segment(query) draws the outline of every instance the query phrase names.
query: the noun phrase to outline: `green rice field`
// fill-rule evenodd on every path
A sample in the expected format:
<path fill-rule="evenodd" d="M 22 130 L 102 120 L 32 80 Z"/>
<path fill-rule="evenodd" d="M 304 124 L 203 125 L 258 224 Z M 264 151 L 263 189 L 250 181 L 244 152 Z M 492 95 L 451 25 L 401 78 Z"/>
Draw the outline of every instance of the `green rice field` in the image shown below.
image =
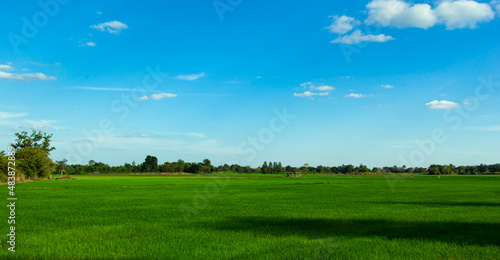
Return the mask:
<path fill-rule="evenodd" d="M 500 176 L 421 176 L 363 176 L 307 175 L 300 177 L 288 178 L 283 175 L 183 175 L 173 176 L 136 175 L 74 175 L 71 180 L 52 180 L 16 184 L 16 243 L 15 252 L 8 251 L 7 236 L 2 236 L 0 258 L 5 259 L 500 259 Z M 9 233 L 8 210 L 2 210 L 0 216 L 4 234 Z M 2 185 L 5 195 L 9 192 L 6 185 Z"/>

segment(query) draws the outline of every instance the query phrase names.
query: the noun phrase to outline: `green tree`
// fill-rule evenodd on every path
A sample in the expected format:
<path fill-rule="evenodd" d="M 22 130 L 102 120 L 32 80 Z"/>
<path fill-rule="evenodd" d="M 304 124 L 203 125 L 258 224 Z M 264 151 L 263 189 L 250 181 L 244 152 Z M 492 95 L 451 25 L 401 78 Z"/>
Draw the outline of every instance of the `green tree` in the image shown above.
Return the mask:
<path fill-rule="evenodd" d="M 441 173 L 439 165 L 436 165 L 434 164 L 430 166 L 428 170 L 428 173 L 431 175 L 439 175 Z"/>
<path fill-rule="evenodd" d="M 67 164 L 68 160 L 66 159 L 64 159 L 60 161 L 56 161 L 57 164 L 56 173 L 61 173 L 63 171 L 67 171 L 67 166 L 68 166 Z"/>
<path fill-rule="evenodd" d="M 360 173 L 366 173 L 370 172 L 370 170 L 366 165 L 360 164 L 359 168 L 358 168 Z"/>
<path fill-rule="evenodd" d="M 203 165 L 206 166 L 211 166 L 211 161 L 208 159 L 204 159 L 203 161 Z"/>
<path fill-rule="evenodd" d="M 186 167 L 186 165 L 184 161 L 180 159 L 177 162 L 177 166 L 175 170 L 177 172 L 184 172 Z"/>
<path fill-rule="evenodd" d="M 24 174 L 26 177 L 35 179 L 42 178 L 49 178 L 51 174 L 55 171 L 57 164 L 52 161 L 49 157 L 48 152 L 40 148 L 34 147 L 25 147 L 27 148 L 18 149 L 16 152 L 16 165 L 18 173 Z"/>
<path fill-rule="evenodd" d="M 283 171 L 283 167 L 281 162 L 279 162 L 276 171 L 277 169 L 277 173 L 282 173 Z"/>
<path fill-rule="evenodd" d="M 201 169 L 200 165 L 196 163 L 192 163 L 187 171 L 191 173 L 199 173 Z"/>
<path fill-rule="evenodd" d="M 56 149 L 50 146 L 51 139 L 53 135 L 51 134 L 49 135 L 41 131 L 34 131 L 34 129 L 30 135 L 25 131 L 19 133 L 15 133 L 17 138 L 11 146 L 16 149 L 31 148 L 29 147 L 39 148 L 48 153 Z"/>
<path fill-rule="evenodd" d="M 143 172 L 153 172 L 157 171 L 158 167 L 158 160 L 156 157 L 149 155 L 147 155 L 147 156 L 144 163 L 143 162 L 142 168 Z"/>
<path fill-rule="evenodd" d="M 261 172 L 265 174 L 265 172 L 266 174 L 268 170 L 268 166 L 267 161 L 265 161 L 262 166 L 261 168 Z"/>
<path fill-rule="evenodd" d="M 1 182 L 5 182 L 7 181 L 8 159 L 5 155 L 4 151 L 1 151 L 0 154 L 0 180 Z"/>

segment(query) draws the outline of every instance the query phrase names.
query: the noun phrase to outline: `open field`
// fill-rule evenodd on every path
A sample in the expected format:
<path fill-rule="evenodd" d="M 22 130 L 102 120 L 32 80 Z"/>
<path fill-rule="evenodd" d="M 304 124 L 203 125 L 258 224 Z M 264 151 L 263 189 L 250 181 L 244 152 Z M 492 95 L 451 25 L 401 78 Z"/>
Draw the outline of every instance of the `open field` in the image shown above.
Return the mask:
<path fill-rule="evenodd" d="M 316 175 L 293 178 L 274 175 L 126 176 L 81 175 L 72 180 L 55 180 L 17 184 L 16 231 L 16 253 L 6 251 L 6 236 L 1 237 L 1 259 L 17 258 L 22 259 L 98 259 L 102 258 L 159 259 L 338 259 L 500 259 L 500 176 L 425 176 L 338 176 Z M 6 233 L 8 212 L 2 209 L 0 217 Z M 2 188 L 7 195 L 7 188 L 5 184 Z"/>

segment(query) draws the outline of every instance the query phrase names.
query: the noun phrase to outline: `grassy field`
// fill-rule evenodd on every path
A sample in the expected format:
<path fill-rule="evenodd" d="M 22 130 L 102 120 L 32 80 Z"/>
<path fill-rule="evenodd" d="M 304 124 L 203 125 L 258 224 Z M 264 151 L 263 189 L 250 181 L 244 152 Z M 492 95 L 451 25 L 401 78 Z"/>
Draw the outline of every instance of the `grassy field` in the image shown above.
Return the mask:
<path fill-rule="evenodd" d="M 18 184 L 16 208 L 16 253 L 7 252 L 6 236 L 1 237 L 0 259 L 210 259 L 493 259 L 500 259 L 500 176 L 444 176 L 439 179 L 434 176 L 305 176 L 301 178 L 287 178 L 275 175 L 127 176 L 83 176 L 70 180 L 53 180 Z M 9 212 L 3 209 L 0 216 L 4 234 L 8 232 L 7 220 Z M 2 188 L 7 195 L 7 186 L 3 184 Z"/>

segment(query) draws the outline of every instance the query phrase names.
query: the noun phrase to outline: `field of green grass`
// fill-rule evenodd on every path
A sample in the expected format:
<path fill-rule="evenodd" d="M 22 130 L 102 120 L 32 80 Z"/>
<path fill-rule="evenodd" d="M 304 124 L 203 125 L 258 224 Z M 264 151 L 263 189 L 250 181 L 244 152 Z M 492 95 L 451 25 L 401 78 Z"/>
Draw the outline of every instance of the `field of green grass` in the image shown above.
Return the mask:
<path fill-rule="evenodd" d="M 16 190 L 16 253 L 7 252 L 6 235 L 1 236 L 0 259 L 247 259 L 500 259 L 500 176 L 430 176 L 335 176 L 317 175 L 292 178 L 274 175 L 126 176 L 82 175 L 70 180 L 52 180 L 17 184 Z M 8 210 L 2 210 L 0 217 L 4 234 L 8 232 Z M 2 184 L 1 188 L 7 195 L 7 186 Z"/>

